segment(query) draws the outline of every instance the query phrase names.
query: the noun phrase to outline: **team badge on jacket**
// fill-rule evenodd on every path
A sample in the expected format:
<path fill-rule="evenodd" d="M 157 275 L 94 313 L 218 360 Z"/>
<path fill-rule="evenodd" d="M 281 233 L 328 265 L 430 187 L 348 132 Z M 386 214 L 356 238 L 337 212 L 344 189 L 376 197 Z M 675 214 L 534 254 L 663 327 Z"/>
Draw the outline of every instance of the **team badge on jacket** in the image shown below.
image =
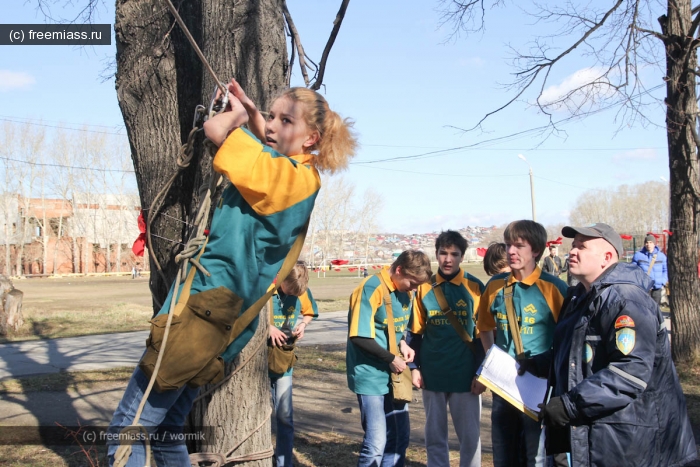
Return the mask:
<path fill-rule="evenodd" d="M 630 328 L 624 328 L 616 331 L 616 343 L 617 347 L 624 355 L 628 355 L 633 349 L 635 344 L 635 330 Z"/>
<path fill-rule="evenodd" d="M 635 327 L 635 325 L 634 321 L 630 316 L 626 315 L 621 315 L 623 316 L 618 317 L 616 321 L 615 322 L 615 329 L 617 329 L 629 327 Z"/>
<path fill-rule="evenodd" d="M 590 363 L 593 358 L 593 350 L 590 344 L 586 342 L 585 347 L 585 361 L 586 363 Z"/>

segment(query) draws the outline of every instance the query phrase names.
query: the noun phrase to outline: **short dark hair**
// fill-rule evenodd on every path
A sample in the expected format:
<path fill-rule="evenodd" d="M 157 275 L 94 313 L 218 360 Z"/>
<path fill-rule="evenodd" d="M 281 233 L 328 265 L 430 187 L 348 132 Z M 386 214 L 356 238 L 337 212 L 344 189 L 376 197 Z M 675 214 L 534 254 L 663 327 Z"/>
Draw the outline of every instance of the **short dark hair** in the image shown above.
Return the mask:
<path fill-rule="evenodd" d="M 506 253 L 507 248 L 505 243 L 492 242 L 488 247 L 484 256 L 483 265 L 485 271 L 487 275 L 492 276 L 501 272 L 504 268 L 508 267 L 508 263 Z"/>
<path fill-rule="evenodd" d="M 546 229 L 540 224 L 531 220 L 518 220 L 510 223 L 506 228 L 504 232 L 504 239 L 506 244 L 512 244 L 519 238 L 525 241 L 530 245 L 535 256 L 535 261 L 538 262 L 541 258 L 546 248 L 547 236 Z"/>
<path fill-rule="evenodd" d="M 451 230 L 445 230 L 447 231 L 442 231 L 436 239 L 435 243 L 435 247 L 436 253 L 441 247 L 445 247 L 456 246 L 461 252 L 463 256 L 468 248 L 468 242 L 459 232 Z"/>

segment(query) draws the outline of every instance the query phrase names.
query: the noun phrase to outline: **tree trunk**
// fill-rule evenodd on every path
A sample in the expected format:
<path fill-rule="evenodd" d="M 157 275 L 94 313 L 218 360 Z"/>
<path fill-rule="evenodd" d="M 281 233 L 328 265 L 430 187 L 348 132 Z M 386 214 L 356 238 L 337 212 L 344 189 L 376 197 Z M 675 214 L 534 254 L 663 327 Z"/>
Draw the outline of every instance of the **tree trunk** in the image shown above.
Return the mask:
<path fill-rule="evenodd" d="M 165 183 L 176 171 L 175 159 L 182 143 L 186 141 L 192 125 L 196 104 L 208 105 L 215 85 L 162 0 L 117 0 L 115 27 L 117 47 L 116 89 L 129 140 L 142 207 L 147 209 Z M 239 81 L 247 93 L 262 110 L 267 108 L 274 93 L 284 85 L 287 55 L 281 4 L 280 0 L 194 0 L 179 3 L 179 13 L 221 81 L 226 82 L 233 76 Z M 266 416 L 269 400 L 265 352 L 261 352 L 242 371 L 220 388 L 211 400 L 193 412 L 192 426 L 221 426 L 203 448 L 209 451 L 225 448 L 250 425 L 258 423 Z M 192 222 L 197 206 L 196 192 L 202 179 L 200 173 L 208 174 L 212 161 L 198 157 L 201 148 L 197 145 L 191 166 L 182 172 L 166 197 L 160 214 L 150 227 L 152 233 L 169 240 L 153 237 L 153 252 L 162 266 L 162 275 L 155 264 L 152 260 L 150 282 L 156 312 L 160 308 L 177 271 L 174 258 L 187 238 L 187 223 Z M 261 446 L 270 447 L 269 419 L 239 451 L 252 452 Z M 260 337 L 259 332 L 241 355 L 247 355 Z M 271 465 L 269 459 L 236 465 Z"/>
<path fill-rule="evenodd" d="M 672 345 L 674 361 L 688 361 L 697 356 L 700 349 L 700 312 L 697 307 L 700 302 L 700 283 L 698 279 L 698 242 L 700 238 L 698 231 L 698 210 L 700 206 L 700 181 L 698 167 L 698 146 L 695 139 L 695 125 L 698 109 L 696 94 L 694 70 L 697 66 L 697 53 L 691 46 L 692 39 L 687 29 L 692 23 L 691 0 L 678 0 L 669 4 L 667 18 L 661 17 L 662 29 L 668 38 L 666 42 L 667 62 L 667 114 L 666 118 L 668 139 L 671 195 L 670 208 L 671 214 L 670 229 L 672 233 L 669 239 L 668 254 L 669 276 L 671 293 L 670 298 L 671 318 L 673 334 Z"/>
<path fill-rule="evenodd" d="M 73 230 L 73 234 L 71 236 L 71 247 L 73 263 L 73 268 L 72 273 L 76 273 L 80 272 L 80 251 L 78 247 L 77 240 L 75 236 L 75 230 Z"/>
<path fill-rule="evenodd" d="M 219 453 L 230 459 L 239 458 L 261 458 L 245 462 L 236 462 L 235 465 L 258 466 L 272 466 L 272 449 L 270 420 L 271 410 L 266 344 L 269 329 L 265 324 L 269 318 L 269 307 L 265 305 L 260 315 L 260 324 L 254 336 L 233 364 L 227 365 L 226 374 L 243 364 L 245 366 L 222 386 L 204 397 L 195 404 L 189 416 L 189 427 L 193 433 L 202 433 L 205 442 L 189 447 L 196 452 Z M 200 393 L 204 394 L 210 387 L 205 386 Z"/>
<path fill-rule="evenodd" d="M 0 276 L 0 335 L 7 335 L 18 330 L 23 325 L 22 304 L 23 293 L 13 287 L 12 283 L 8 277 L 4 276 Z"/>

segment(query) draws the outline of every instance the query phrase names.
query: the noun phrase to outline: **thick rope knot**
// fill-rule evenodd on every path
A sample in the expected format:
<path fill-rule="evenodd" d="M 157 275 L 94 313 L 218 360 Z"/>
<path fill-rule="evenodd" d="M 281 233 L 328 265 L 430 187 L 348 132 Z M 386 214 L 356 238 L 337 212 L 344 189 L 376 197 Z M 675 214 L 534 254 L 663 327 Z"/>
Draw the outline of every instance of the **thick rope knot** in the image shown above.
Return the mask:
<path fill-rule="evenodd" d="M 119 440 L 120 444 L 114 456 L 114 467 L 124 467 L 127 463 L 132 451 L 132 445 L 135 440 L 142 440 L 138 433 L 143 433 L 143 440 L 146 452 L 145 455 L 145 463 L 144 467 L 150 467 L 151 451 L 149 436 L 149 434 L 145 427 L 137 423 L 124 427 L 119 434 Z M 129 440 L 129 442 L 125 442 L 125 440 Z"/>
<path fill-rule="evenodd" d="M 176 162 L 179 170 L 183 170 L 187 168 L 190 164 L 193 157 L 193 151 L 195 138 L 194 138 L 199 129 L 195 126 L 189 133 L 187 141 L 181 146 Z"/>
<path fill-rule="evenodd" d="M 211 278 L 211 274 L 200 264 L 198 260 L 194 258 L 195 254 L 199 251 L 202 245 L 206 242 L 207 238 L 204 234 L 193 237 L 190 239 L 183 250 L 175 258 L 176 263 L 179 263 L 183 261 L 188 261 L 201 272 Z M 186 267 L 182 267 L 180 272 L 184 275 L 186 272 Z"/>

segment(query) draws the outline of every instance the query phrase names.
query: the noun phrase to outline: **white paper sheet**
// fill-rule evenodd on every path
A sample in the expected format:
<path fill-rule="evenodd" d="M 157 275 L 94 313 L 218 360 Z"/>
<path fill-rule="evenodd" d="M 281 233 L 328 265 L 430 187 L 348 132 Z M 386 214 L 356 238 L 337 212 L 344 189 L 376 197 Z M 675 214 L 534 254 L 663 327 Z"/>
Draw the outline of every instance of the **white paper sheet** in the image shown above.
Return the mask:
<path fill-rule="evenodd" d="M 493 345 L 487 353 L 484 361 L 477 374 L 483 383 L 519 409 L 523 411 L 523 406 L 534 414 L 539 413 L 538 405 L 544 402 L 548 388 L 546 379 L 539 378 L 526 371 L 521 377 L 517 372 L 519 366 L 515 359 L 497 346 Z"/>

